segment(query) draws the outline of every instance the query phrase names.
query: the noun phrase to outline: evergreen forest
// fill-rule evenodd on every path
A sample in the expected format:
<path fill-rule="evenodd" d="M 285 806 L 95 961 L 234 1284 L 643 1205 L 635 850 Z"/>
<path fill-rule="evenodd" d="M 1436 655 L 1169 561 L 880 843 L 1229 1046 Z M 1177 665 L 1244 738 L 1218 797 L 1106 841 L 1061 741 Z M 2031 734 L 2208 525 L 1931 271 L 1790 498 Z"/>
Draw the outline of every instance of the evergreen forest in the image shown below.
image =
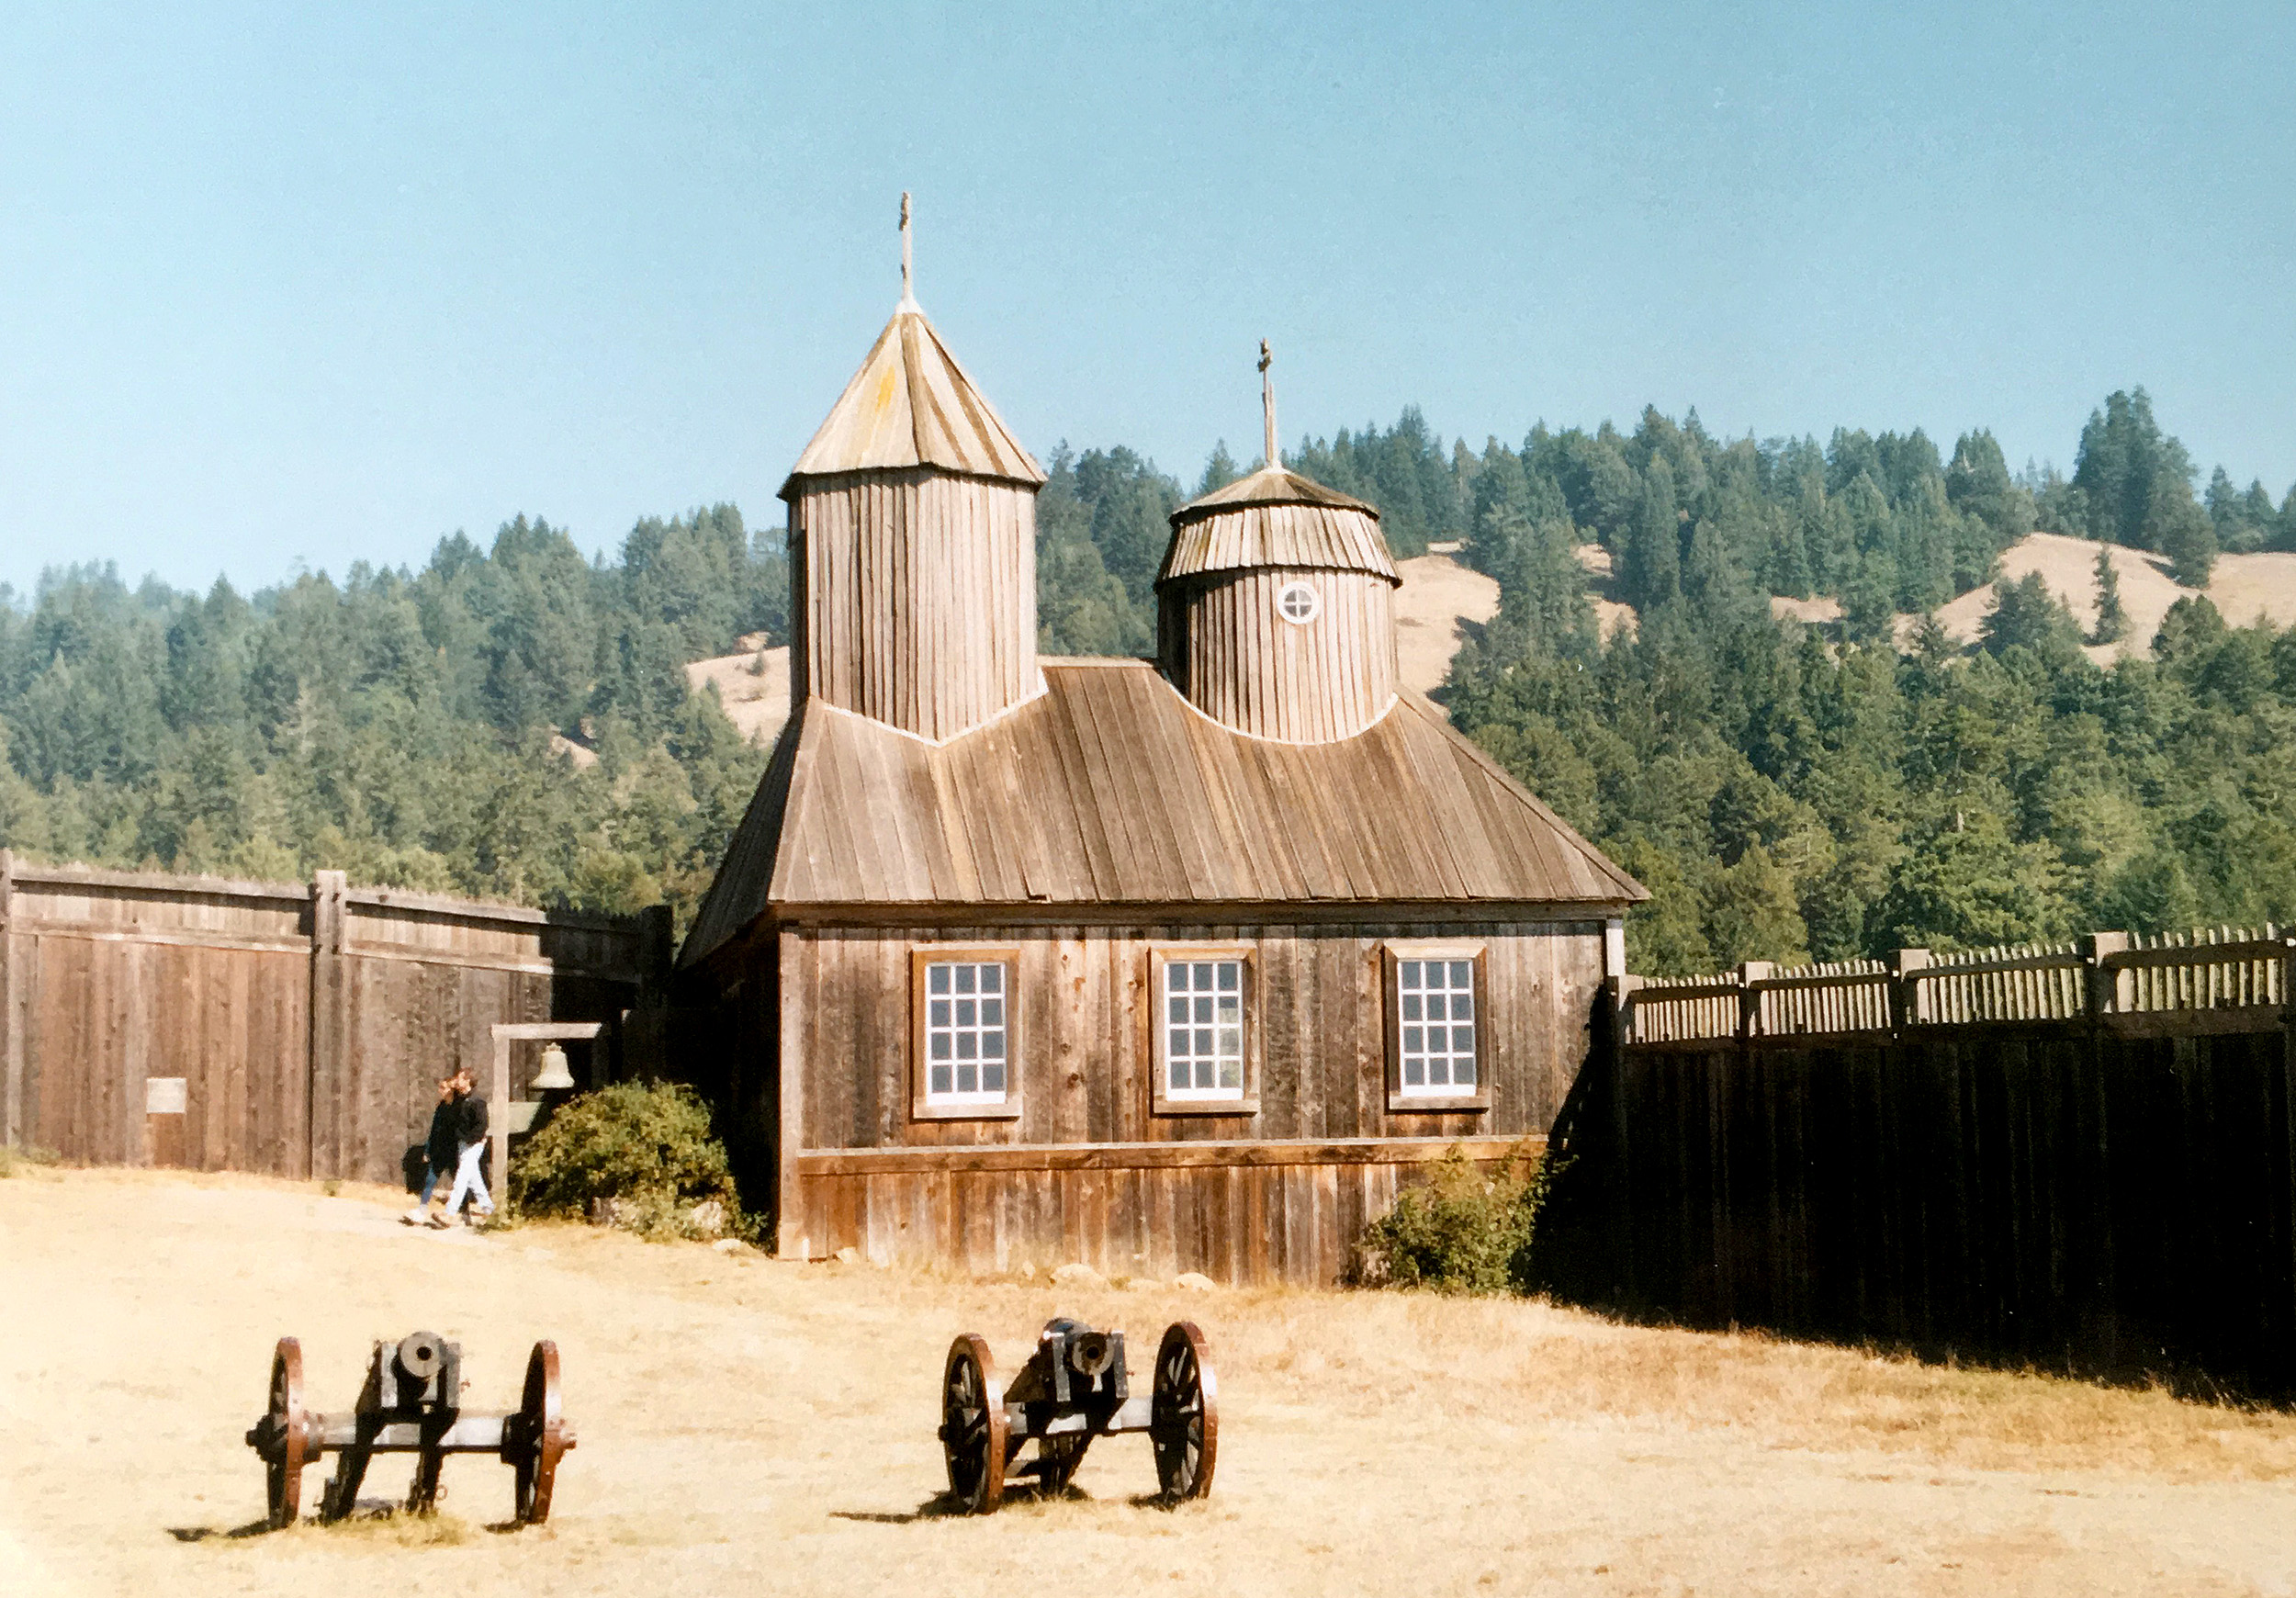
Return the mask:
<path fill-rule="evenodd" d="M 2139 388 L 2112 395 L 2088 419 L 2069 478 L 2033 465 L 2013 473 L 1990 433 L 1973 429 L 1945 452 L 1921 432 L 1729 440 L 1647 409 L 1632 430 L 1534 427 L 1519 443 L 1445 441 L 1411 408 L 1392 425 L 1300 441 L 1284 464 L 1375 504 L 1399 558 L 1446 539 L 1499 584 L 1499 614 L 1472 633 L 1441 693 L 1457 724 L 1654 892 L 1628 927 L 1633 965 L 1654 975 L 1710 970 L 1750 957 L 1796 961 L 2054 939 L 2079 931 L 2296 919 L 2296 632 L 2230 625 L 2195 592 L 2132 658 L 2099 667 L 2072 617 L 2036 579 L 2002 586 L 1975 649 L 1953 644 L 1930 613 L 1997 577 L 2000 552 L 2036 529 L 2142 549 L 2194 589 L 2221 555 L 2296 549 L 2296 495 L 2200 474 Z M 49 571 L 29 596 L 0 589 L 0 844 L 35 859 L 281 880 L 341 867 L 356 881 L 619 912 L 666 901 L 688 920 L 766 763 L 681 664 L 788 636 L 789 578 L 780 534 L 723 505 L 637 523 L 612 555 L 586 558 L 566 530 L 522 515 L 484 544 L 451 535 L 419 571 L 357 565 L 242 594 L 221 580 L 203 595 L 92 565 Z M 1127 447 L 1054 450 L 1038 511 L 1041 646 L 1047 654 L 1143 654 L 1154 647 L 1154 578 L 1176 506 L 1250 470 L 1221 445 L 1186 485 Z M 1840 600 L 1838 625 L 1773 620 L 1770 595 Z M 1638 620 L 1597 633 L 1595 584 Z M 1600 546 L 1609 575 L 1591 578 L 1583 546 Z"/>

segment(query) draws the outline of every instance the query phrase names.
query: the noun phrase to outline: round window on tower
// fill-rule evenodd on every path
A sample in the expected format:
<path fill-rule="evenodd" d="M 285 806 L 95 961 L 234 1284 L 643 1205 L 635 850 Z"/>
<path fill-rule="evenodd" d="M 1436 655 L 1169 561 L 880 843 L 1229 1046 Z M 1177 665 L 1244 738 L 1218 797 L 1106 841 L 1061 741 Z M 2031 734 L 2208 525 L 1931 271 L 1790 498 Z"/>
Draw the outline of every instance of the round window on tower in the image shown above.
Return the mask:
<path fill-rule="evenodd" d="M 1318 591 L 1310 584 L 1300 580 L 1285 584 L 1277 594 L 1276 604 L 1280 614 L 1289 622 L 1303 625 L 1313 621 L 1321 612 L 1321 599 Z"/>

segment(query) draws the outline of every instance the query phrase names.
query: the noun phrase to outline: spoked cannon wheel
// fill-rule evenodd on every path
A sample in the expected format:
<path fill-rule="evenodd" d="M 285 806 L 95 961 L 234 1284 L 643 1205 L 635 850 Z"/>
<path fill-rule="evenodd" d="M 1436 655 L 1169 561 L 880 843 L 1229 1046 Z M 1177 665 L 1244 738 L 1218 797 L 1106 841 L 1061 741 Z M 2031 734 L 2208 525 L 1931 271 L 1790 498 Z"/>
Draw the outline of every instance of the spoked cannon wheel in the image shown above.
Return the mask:
<path fill-rule="evenodd" d="M 988 1514 L 997 1510 L 1003 1495 L 1007 1451 L 1007 1429 L 1002 1385 L 996 1379 L 988 1348 L 981 1336 L 969 1334 L 959 1336 L 950 1349 L 944 1372 L 942 1439 L 951 1500 L 967 1514 Z"/>
<path fill-rule="evenodd" d="M 1150 1433 L 1159 1480 L 1165 1500 L 1174 1502 L 1200 1498 L 1210 1491 L 1216 1461 L 1218 1427 L 1216 1379 L 1203 1334 L 1191 1322 L 1175 1322 L 1165 1333 L 1156 1358 Z"/>
<path fill-rule="evenodd" d="M 310 1457 L 303 1399 L 302 1365 L 298 1339 L 283 1336 L 276 1345 L 269 1382 L 267 1410 L 256 1440 L 266 1468 L 267 1525 L 273 1531 L 292 1525 L 299 1517 L 302 1472 Z"/>
<path fill-rule="evenodd" d="M 527 1368 L 521 1408 L 504 1428 L 503 1456 L 515 1470 L 514 1520 L 524 1525 L 542 1525 L 549 1515 L 556 1471 L 562 1455 L 574 1446 L 574 1438 L 563 1420 L 558 1356 L 555 1343 L 546 1339 L 535 1345 Z"/>

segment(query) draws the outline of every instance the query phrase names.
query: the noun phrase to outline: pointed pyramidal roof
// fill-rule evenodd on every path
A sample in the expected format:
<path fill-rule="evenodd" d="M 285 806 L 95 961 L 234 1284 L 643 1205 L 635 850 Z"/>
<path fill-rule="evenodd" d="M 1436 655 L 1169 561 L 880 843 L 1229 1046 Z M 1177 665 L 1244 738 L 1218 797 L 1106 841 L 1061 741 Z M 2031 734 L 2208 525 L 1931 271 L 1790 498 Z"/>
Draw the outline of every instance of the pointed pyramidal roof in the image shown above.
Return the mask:
<path fill-rule="evenodd" d="M 790 474 L 780 497 L 792 498 L 800 478 L 859 471 L 930 467 L 966 475 L 1041 486 L 1046 475 L 970 379 L 920 309 L 905 298 Z"/>

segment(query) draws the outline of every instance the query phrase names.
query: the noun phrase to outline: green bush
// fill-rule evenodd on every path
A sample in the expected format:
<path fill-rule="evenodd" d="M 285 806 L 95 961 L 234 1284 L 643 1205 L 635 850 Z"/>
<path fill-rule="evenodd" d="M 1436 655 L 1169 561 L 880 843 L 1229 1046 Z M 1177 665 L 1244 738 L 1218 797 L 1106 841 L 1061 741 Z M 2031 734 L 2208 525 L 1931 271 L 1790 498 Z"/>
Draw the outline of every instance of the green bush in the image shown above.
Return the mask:
<path fill-rule="evenodd" d="M 713 1132 L 709 1108 L 691 1088 L 679 1084 L 628 1082 L 579 1096 L 561 1106 L 523 1144 L 511 1168 L 511 1200 L 523 1215 L 585 1217 L 594 1198 L 619 1200 L 622 1224 L 650 1235 L 694 1235 L 691 1211 L 695 1205 L 715 1200 L 724 1205 L 729 1232 L 743 1230 L 726 1149 Z"/>
<path fill-rule="evenodd" d="M 1432 1289 L 1447 1292 L 1485 1294 L 1528 1291 L 1531 1244 L 1538 1214 L 1559 1168 L 1525 1146 L 1487 1173 L 1455 1148 L 1437 1163 L 1430 1181 L 1401 1192 L 1390 1210 L 1368 1225 L 1356 1244 L 1352 1277 L 1359 1285 Z"/>

